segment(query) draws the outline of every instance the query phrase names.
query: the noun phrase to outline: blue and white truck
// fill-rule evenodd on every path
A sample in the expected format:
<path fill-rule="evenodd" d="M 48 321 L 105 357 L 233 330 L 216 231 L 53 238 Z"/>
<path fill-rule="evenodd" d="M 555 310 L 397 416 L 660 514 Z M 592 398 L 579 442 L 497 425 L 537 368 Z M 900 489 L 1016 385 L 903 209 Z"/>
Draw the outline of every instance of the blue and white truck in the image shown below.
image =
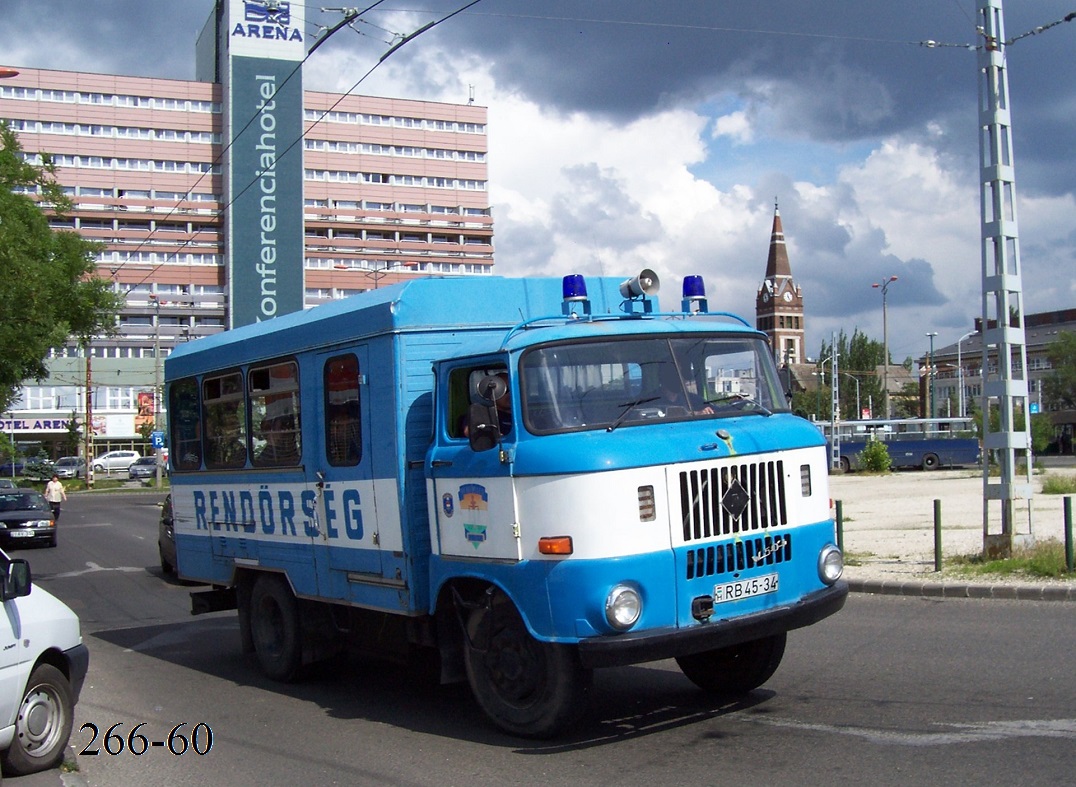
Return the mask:
<path fill-rule="evenodd" d="M 437 653 L 443 681 L 468 680 L 477 702 L 498 727 L 520 736 L 551 737 L 580 719 L 595 668 L 674 658 L 690 680 L 721 697 L 742 695 L 767 681 L 781 661 L 788 632 L 839 611 L 848 593 L 829 509 L 826 443 L 814 426 L 790 413 L 765 336 L 738 318 L 709 312 L 700 277 L 687 278 L 680 312 L 655 311 L 656 274 L 646 271 L 626 283 L 610 278 L 421 278 L 182 345 L 166 361 L 176 561 L 180 577 L 214 586 L 192 594 L 195 612 L 237 608 L 242 640 L 269 677 L 292 681 L 304 664 L 351 647 L 401 657 L 422 649 Z"/>

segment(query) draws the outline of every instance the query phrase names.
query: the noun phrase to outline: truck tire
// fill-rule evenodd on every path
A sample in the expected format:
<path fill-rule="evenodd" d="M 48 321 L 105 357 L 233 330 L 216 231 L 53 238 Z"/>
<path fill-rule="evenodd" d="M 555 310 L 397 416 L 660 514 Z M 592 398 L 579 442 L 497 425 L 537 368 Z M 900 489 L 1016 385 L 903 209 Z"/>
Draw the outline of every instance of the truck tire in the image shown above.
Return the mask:
<path fill-rule="evenodd" d="M 931 453 L 924 456 L 922 462 L 922 469 L 925 471 L 937 470 L 940 464 L 939 457 L 935 454 Z"/>
<path fill-rule="evenodd" d="M 302 633 L 298 602 L 284 578 L 271 574 L 262 574 L 255 582 L 251 593 L 250 610 L 250 625 L 255 654 L 263 673 L 272 680 L 289 683 L 295 679 L 302 664 Z"/>
<path fill-rule="evenodd" d="M 724 698 L 735 698 L 746 694 L 765 683 L 775 672 L 783 657 L 787 636 L 785 633 L 728 647 L 685 656 L 677 657 L 676 661 L 684 675 L 699 687 Z"/>
<path fill-rule="evenodd" d="M 52 665 L 42 664 L 35 668 L 31 674 L 16 717 L 14 739 L 2 757 L 3 771 L 10 775 L 21 776 L 53 768 L 61 761 L 72 730 L 73 720 L 73 707 L 70 684 L 62 672 Z"/>
<path fill-rule="evenodd" d="M 569 728 L 578 721 L 585 709 L 592 680 L 592 671 L 582 667 L 575 649 L 570 646 L 537 641 L 531 636 L 512 602 L 501 593 L 493 594 L 490 605 L 472 610 L 466 624 L 468 641 L 464 649 L 467 676 L 476 701 L 489 718 L 502 730 L 521 737 L 542 739 L 551 737 Z"/>

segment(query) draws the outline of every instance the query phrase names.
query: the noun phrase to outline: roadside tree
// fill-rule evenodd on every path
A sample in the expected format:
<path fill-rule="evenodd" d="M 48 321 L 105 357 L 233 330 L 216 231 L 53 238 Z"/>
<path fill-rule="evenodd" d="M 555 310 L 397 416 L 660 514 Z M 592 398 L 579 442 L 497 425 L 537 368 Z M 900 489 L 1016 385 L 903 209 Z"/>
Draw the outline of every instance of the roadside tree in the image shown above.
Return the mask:
<path fill-rule="evenodd" d="M 25 379 L 43 379 L 48 374 L 44 362 L 50 350 L 64 346 L 72 336 L 81 339 L 101 333 L 112 327 L 121 301 L 107 281 L 96 276 L 94 259 L 98 246 L 81 238 L 76 232 L 51 229 L 44 207 L 61 216 L 72 208 L 55 177 L 55 168 L 47 154 L 41 154 L 39 163 L 24 154 L 15 133 L 6 122 L 0 121 L 0 272 L 0 393 L 0 412 L 9 408 Z"/>

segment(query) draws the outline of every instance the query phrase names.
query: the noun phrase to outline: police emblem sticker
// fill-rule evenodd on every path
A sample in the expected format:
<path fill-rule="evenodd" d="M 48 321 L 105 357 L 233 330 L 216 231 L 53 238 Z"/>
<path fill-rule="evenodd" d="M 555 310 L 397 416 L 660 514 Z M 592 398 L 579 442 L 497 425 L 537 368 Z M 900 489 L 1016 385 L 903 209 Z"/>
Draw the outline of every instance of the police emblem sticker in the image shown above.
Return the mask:
<path fill-rule="evenodd" d="M 488 492 L 481 484 L 463 484 L 459 490 L 460 507 L 464 530 L 464 537 L 477 551 L 487 537 L 488 515 Z"/>
<path fill-rule="evenodd" d="M 446 518 L 451 518 L 453 515 L 455 506 L 453 497 L 451 493 L 445 493 L 442 497 L 442 509 Z"/>

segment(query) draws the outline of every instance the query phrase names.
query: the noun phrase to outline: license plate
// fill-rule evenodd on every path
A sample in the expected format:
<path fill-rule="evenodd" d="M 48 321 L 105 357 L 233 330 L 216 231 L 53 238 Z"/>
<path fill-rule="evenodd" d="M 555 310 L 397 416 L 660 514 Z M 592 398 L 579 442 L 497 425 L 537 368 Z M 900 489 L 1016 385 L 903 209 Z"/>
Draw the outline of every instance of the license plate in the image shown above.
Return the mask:
<path fill-rule="evenodd" d="M 9 531 L 9 535 L 14 538 L 27 538 L 35 536 L 32 531 L 20 530 L 15 530 L 13 531 Z"/>
<path fill-rule="evenodd" d="M 774 593 L 778 590 L 778 573 L 714 585 L 713 600 L 715 604 L 734 601 L 756 596 Z"/>

